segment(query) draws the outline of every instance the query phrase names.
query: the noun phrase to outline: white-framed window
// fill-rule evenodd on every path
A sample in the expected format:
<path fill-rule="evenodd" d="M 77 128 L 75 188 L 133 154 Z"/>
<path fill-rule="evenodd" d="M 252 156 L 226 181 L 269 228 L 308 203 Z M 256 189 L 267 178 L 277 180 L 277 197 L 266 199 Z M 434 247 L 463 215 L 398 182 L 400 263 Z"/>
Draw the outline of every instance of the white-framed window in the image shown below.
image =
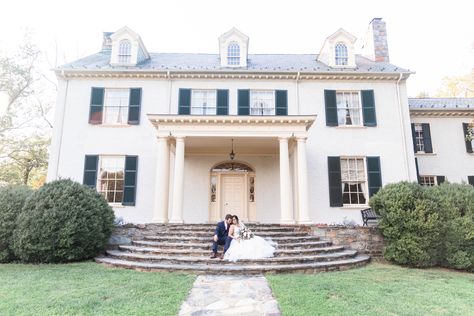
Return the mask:
<path fill-rule="evenodd" d="M 367 205 L 367 194 L 368 190 L 367 185 L 365 165 L 365 159 L 356 157 L 341 157 L 340 161 L 341 165 L 341 177 L 343 197 L 343 205 Z"/>
<path fill-rule="evenodd" d="M 338 123 L 341 127 L 341 125 L 362 125 L 362 118 L 361 97 L 359 91 L 336 91 L 336 98 L 338 118 Z"/>
<path fill-rule="evenodd" d="M 231 66 L 240 65 L 240 48 L 239 44 L 235 42 L 232 42 L 228 45 L 227 50 L 227 61 L 228 65 L 233 65 Z"/>
<path fill-rule="evenodd" d="M 127 124 L 128 120 L 129 101 L 130 93 L 130 89 L 105 89 L 104 108 L 103 120 L 103 124 L 116 124 L 120 125 L 123 124 Z"/>
<path fill-rule="evenodd" d="M 250 90 L 250 115 L 275 115 L 275 91 L 271 90 Z"/>
<path fill-rule="evenodd" d="M 414 124 L 415 136 L 416 152 L 424 152 L 425 150 L 423 133 L 422 124 L 416 123 Z"/>
<path fill-rule="evenodd" d="M 338 65 L 347 65 L 348 63 L 348 55 L 347 46 L 343 43 L 337 43 L 335 47 L 335 64 Z"/>
<path fill-rule="evenodd" d="M 192 89 L 191 106 L 191 114 L 196 115 L 216 115 L 216 107 L 217 101 L 216 90 L 196 90 Z"/>
<path fill-rule="evenodd" d="M 131 61 L 131 43 L 129 40 L 125 39 L 123 40 L 121 40 L 119 44 L 119 49 L 118 62 L 121 63 L 130 63 Z"/>
<path fill-rule="evenodd" d="M 105 199 L 110 203 L 122 203 L 123 198 L 124 186 L 124 182 L 125 156 L 99 156 L 99 170 L 97 180 L 97 191 L 104 196 Z"/>
<path fill-rule="evenodd" d="M 420 185 L 425 186 L 433 186 L 437 185 L 437 181 L 435 176 L 420 176 Z"/>

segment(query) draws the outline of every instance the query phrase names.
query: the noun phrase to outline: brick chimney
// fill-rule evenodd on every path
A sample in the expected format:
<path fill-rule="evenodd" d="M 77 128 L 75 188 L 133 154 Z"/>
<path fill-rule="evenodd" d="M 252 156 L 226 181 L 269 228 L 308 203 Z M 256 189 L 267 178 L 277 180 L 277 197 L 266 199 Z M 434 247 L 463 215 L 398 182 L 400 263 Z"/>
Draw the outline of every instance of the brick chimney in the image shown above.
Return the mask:
<path fill-rule="evenodd" d="M 380 18 L 374 18 L 370 23 L 363 42 L 362 49 L 362 55 L 374 61 L 379 62 L 389 62 L 389 56 L 387 40 L 386 23 Z"/>
<path fill-rule="evenodd" d="M 112 41 L 110 37 L 113 33 L 114 32 L 103 32 L 103 38 L 102 49 L 102 53 L 111 53 L 112 47 Z"/>

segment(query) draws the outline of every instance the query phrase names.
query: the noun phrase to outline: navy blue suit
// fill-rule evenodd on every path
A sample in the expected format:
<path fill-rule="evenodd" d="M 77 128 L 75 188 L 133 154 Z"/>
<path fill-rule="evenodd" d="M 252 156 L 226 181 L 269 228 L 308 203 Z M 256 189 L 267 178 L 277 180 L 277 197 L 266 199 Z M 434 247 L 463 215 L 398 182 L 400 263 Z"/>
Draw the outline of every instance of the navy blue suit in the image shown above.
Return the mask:
<path fill-rule="evenodd" d="M 215 235 L 217 235 L 217 242 L 213 241 L 212 251 L 217 254 L 218 245 L 224 245 L 224 253 L 226 252 L 230 245 L 232 238 L 228 237 L 228 233 L 229 231 L 230 225 L 227 225 L 227 229 L 224 221 L 222 221 L 217 224 L 214 234 Z"/>

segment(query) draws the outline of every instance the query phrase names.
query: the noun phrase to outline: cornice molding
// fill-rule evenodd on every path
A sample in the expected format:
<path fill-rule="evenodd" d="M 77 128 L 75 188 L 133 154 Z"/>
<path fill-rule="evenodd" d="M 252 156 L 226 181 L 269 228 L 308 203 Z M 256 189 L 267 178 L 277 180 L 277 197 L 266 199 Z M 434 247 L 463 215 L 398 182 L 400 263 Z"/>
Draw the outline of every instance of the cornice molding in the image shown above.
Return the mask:
<path fill-rule="evenodd" d="M 474 109 L 410 109 L 410 116 L 413 117 L 474 117 Z"/>

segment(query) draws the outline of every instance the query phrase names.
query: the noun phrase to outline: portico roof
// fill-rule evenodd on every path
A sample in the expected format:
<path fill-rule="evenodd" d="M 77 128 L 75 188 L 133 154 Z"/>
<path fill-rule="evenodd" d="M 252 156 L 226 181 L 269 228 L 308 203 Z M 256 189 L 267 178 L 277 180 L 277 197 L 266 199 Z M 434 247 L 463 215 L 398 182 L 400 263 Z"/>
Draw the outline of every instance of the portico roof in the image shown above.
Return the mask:
<path fill-rule="evenodd" d="M 278 116 L 229 116 L 177 115 L 155 114 L 147 114 L 149 119 L 158 132 L 159 136 L 182 136 L 219 137 L 233 137 L 231 136 L 246 137 L 305 137 L 308 130 L 312 125 L 316 119 L 316 115 Z"/>

